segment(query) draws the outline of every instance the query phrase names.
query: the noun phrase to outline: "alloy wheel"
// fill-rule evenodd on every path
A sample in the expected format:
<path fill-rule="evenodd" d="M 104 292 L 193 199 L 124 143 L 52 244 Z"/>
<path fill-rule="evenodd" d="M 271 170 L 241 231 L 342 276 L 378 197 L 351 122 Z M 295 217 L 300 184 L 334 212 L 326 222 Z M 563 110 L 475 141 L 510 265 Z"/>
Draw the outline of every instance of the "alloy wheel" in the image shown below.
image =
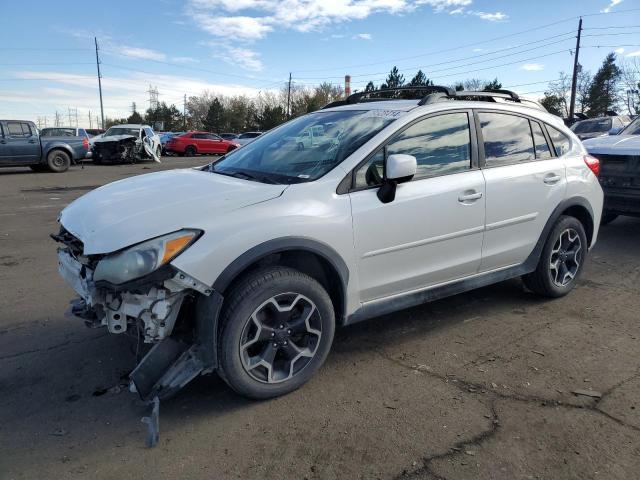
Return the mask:
<path fill-rule="evenodd" d="M 551 251 L 550 262 L 550 271 L 552 279 L 555 285 L 561 287 L 567 286 L 576 276 L 580 267 L 583 253 L 582 248 L 582 244 L 578 232 L 571 227 L 562 231 L 555 243 Z"/>
<path fill-rule="evenodd" d="M 257 307 L 247 321 L 240 338 L 240 355 L 243 368 L 254 379 L 264 383 L 278 383 L 286 381 L 298 374 L 311 362 L 318 348 L 322 334 L 322 329 L 320 313 L 315 304 L 306 296 L 296 293 L 281 293 L 270 298 Z"/>

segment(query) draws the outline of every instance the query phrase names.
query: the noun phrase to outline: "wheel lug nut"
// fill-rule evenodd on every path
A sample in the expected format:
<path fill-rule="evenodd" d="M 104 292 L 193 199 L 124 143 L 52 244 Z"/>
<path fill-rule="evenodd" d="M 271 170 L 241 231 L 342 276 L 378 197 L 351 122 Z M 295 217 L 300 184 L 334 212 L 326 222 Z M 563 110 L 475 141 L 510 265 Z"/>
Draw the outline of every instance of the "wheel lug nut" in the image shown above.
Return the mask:
<path fill-rule="evenodd" d="M 286 341 L 284 341 L 283 344 L 286 345 L 289 343 Z"/>
<path fill-rule="evenodd" d="M 277 347 L 278 345 L 279 344 L 275 343 L 274 342 L 273 347 Z"/>
<path fill-rule="evenodd" d="M 291 334 L 291 330 L 289 330 L 291 329 L 287 330 L 287 334 Z"/>
<path fill-rule="evenodd" d="M 275 334 L 273 331 L 271 334 L 271 337 L 274 337 L 275 335 Z"/>
<path fill-rule="evenodd" d="M 282 329 L 284 328 L 284 325 L 279 325 L 279 328 Z"/>

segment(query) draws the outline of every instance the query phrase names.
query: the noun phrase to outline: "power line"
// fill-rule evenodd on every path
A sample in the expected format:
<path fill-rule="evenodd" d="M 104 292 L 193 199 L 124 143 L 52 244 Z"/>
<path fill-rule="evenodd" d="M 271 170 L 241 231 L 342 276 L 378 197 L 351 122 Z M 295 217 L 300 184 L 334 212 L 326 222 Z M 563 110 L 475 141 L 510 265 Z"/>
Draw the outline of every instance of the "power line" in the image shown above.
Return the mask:
<path fill-rule="evenodd" d="M 640 11 L 640 8 L 632 8 L 634 9 L 619 10 L 614 12 L 602 13 L 603 12 L 573 16 L 547 24 L 530 28 L 525 30 L 489 39 L 482 41 L 478 41 L 444 49 L 435 50 L 412 56 L 385 60 L 364 64 L 340 66 L 333 67 L 329 69 L 322 69 L 300 70 L 300 72 L 318 72 L 330 70 L 348 70 L 359 67 L 376 65 L 381 64 L 397 63 L 403 60 L 417 58 L 423 56 L 434 55 L 456 50 L 463 48 L 474 47 L 495 41 L 504 39 L 557 25 L 563 23 L 578 19 L 582 17 L 590 16 L 609 15 Z"/>
<path fill-rule="evenodd" d="M 410 67 L 401 67 L 402 72 L 411 69 L 422 68 L 427 69 L 431 67 L 436 66 L 460 62 L 461 61 L 494 55 L 501 52 L 515 49 L 535 43 L 553 38 L 570 35 L 568 33 L 565 33 L 546 38 L 536 41 L 496 50 L 482 54 L 474 55 L 436 63 Z M 572 31 L 571 36 L 557 41 L 541 45 L 518 52 L 499 56 L 502 58 L 528 52 L 567 41 L 575 38 Z M 388 72 L 374 72 L 376 73 L 357 74 L 352 76 L 352 78 L 384 74 Z M 324 76 L 322 77 L 297 77 L 300 79 L 342 78 L 342 76 Z M 486 59 L 482 61 L 463 65 L 463 66 L 490 61 L 496 59 Z M 458 67 L 450 67 L 454 69 Z M 428 74 L 433 72 L 427 72 Z"/>

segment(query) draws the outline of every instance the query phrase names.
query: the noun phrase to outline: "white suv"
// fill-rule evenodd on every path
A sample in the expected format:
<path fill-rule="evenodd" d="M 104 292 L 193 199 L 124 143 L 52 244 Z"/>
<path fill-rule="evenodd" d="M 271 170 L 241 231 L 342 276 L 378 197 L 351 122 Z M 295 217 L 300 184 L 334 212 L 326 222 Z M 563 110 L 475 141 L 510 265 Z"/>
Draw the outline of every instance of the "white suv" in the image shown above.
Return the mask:
<path fill-rule="evenodd" d="M 286 394 L 306 382 L 323 363 L 329 351 L 336 326 L 349 324 L 521 275 L 530 290 L 549 297 L 565 296 L 574 286 L 598 232 L 604 196 L 597 180 L 598 163 L 558 118 L 508 92 L 455 92 L 443 87 L 432 87 L 422 100 L 375 98 L 375 94 L 356 95 L 284 124 L 216 162 L 201 168 L 157 172 L 119 181 L 94 190 L 69 205 L 60 215 L 59 272 L 81 297 L 73 302 L 71 312 L 93 326 L 106 326 L 114 335 L 129 332 L 153 346 L 131 374 L 132 386 L 144 399 L 171 394 L 199 374 L 215 371 L 237 392 L 256 399 Z M 320 125 L 328 141 L 300 149 L 296 141 L 301 133 Z"/>

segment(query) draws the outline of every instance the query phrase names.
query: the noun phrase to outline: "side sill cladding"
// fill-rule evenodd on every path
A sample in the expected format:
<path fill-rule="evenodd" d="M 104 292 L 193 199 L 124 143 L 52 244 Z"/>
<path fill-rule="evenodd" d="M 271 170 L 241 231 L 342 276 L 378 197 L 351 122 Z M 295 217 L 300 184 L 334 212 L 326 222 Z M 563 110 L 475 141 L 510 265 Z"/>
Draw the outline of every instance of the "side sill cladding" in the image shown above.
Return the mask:
<path fill-rule="evenodd" d="M 533 250 L 522 264 L 502 270 L 488 273 L 438 287 L 430 288 L 398 295 L 388 298 L 377 299 L 364 304 L 346 319 L 345 325 L 355 323 L 386 314 L 475 289 L 531 273 L 535 270 L 548 236 L 553 227 L 563 212 L 572 207 L 582 207 L 587 211 L 593 222 L 593 211 L 587 200 L 582 197 L 572 197 L 561 202 L 554 210 L 545 225 Z"/>

